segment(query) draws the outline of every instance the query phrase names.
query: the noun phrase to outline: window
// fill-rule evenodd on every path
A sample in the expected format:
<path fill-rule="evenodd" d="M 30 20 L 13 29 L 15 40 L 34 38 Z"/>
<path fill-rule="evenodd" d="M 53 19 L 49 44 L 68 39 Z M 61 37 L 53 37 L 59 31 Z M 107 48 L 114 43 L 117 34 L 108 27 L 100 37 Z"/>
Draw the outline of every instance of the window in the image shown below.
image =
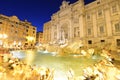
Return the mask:
<path fill-rule="evenodd" d="M 91 29 L 89 27 L 88 31 L 88 35 L 91 35 Z"/>
<path fill-rule="evenodd" d="M 92 41 L 90 40 L 89 39 L 88 44 L 92 44 Z"/>
<path fill-rule="evenodd" d="M 117 46 L 120 46 L 120 39 L 115 40 L 117 41 Z"/>
<path fill-rule="evenodd" d="M 112 7 L 112 13 L 116 13 L 117 11 L 117 6 L 115 5 L 113 6 Z"/>
<path fill-rule="evenodd" d="M 15 23 L 18 24 L 18 22 Z"/>
<path fill-rule="evenodd" d="M 100 29 L 100 33 L 104 33 L 104 26 L 100 26 L 99 29 Z"/>
<path fill-rule="evenodd" d="M 28 29 L 26 29 L 26 32 L 28 32 Z"/>
<path fill-rule="evenodd" d="M 14 25 L 10 25 L 13 27 L 14 27 Z"/>
<path fill-rule="evenodd" d="M 120 23 L 116 23 L 115 26 L 115 32 L 120 32 Z"/>
<path fill-rule="evenodd" d="M 26 26 L 26 28 L 29 28 L 29 26 Z"/>
<path fill-rule="evenodd" d="M 98 10 L 98 17 L 101 17 L 103 14 L 102 10 Z"/>
<path fill-rule="evenodd" d="M 105 41 L 106 40 L 101 40 L 101 43 L 104 43 Z"/>
<path fill-rule="evenodd" d="M 100 1 L 98 1 L 97 4 L 100 4 Z"/>
<path fill-rule="evenodd" d="M 15 33 L 18 33 L 16 30 Z"/>
<path fill-rule="evenodd" d="M 28 43 L 25 43 L 25 45 L 28 45 Z"/>
<path fill-rule="evenodd" d="M 0 22 L 1 25 L 3 23 L 1 22 Z"/>

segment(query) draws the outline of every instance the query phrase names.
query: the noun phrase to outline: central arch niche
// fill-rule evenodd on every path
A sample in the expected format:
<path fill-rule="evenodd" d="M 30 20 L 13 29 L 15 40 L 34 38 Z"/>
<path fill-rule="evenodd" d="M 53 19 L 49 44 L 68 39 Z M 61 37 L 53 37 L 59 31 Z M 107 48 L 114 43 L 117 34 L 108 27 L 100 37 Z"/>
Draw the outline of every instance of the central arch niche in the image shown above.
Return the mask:
<path fill-rule="evenodd" d="M 60 30 L 61 34 L 61 40 L 65 40 L 69 38 L 69 34 L 67 33 L 69 33 L 69 29 L 67 24 L 66 23 L 62 25 L 61 28 L 61 32 Z"/>

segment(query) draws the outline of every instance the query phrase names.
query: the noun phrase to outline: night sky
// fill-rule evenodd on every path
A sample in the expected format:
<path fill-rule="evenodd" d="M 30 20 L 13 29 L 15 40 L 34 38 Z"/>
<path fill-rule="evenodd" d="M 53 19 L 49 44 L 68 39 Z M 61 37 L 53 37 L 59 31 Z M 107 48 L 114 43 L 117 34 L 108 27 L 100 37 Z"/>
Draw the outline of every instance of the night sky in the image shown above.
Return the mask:
<path fill-rule="evenodd" d="M 26 19 L 27 21 L 32 23 L 32 25 L 37 27 L 37 32 L 42 31 L 43 31 L 43 24 L 48 21 L 49 21 L 53 13 L 57 12 L 58 11 L 61 4 L 63 0 L 0 0 L 0 14 L 2 14 L 8 16 L 13 16 L 13 15 L 17 16 L 20 20 L 24 21 Z M 85 4 L 89 3 L 95 0 L 85 0 Z M 66 0 L 71 2 L 69 3 L 73 3 L 77 1 L 78 0 Z"/>

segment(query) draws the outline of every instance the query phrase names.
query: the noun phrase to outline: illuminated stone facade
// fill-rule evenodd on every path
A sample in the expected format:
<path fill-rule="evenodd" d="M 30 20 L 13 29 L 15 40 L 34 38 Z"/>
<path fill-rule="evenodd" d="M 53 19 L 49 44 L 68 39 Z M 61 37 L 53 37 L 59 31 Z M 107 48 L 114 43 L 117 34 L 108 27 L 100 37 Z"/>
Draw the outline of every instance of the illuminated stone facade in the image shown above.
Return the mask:
<path fill-rule="evenodd" d="M 53 42 L 57 44 L 61 41 L 65 41 L 72 42 L 76 40 L 82 40 L 85 47 L 86 46 L 92 47 L 97 46 L 104 46 L 109 45 L 109 47 L 120 48 L 120 0 L 97 0 L 91 3 L 85 5 L 84 2 L 84 0 L 78 0 L 78 1 L 72 4 L 68 4 L 70 3 L 66 1 L 63 1 L 61 7 L 60 5 L 60 10 L 55 13 L 51 16 L 51 20 L 49 22 L 45 23 L 44 30 L 44 38 L 45 42 L 53 43 Z M 49 23 L 51 24 L 48 24 Z M 48 38 L 50 39 L 47 39 Z"/>
<path fill-rule="evenodd" d="M 13 16 L 9 17 L 4 15 L 0 15 L 0 45 L 1 47 L 12 48 L 33 48 L 35 43 L 36 43 L 36 27 L 32 26 L 32 24 L 28 22 L 25 20 L 26 21 L 21 21 L 15 16 Z M 4 35 L 6 35 L 6 36 L 4 39 Z"/>
<path fill-rule="evenodd" d="M 39 44 L 43 43 L 43 32 L 37 32 L 36 39 L 36 43 L 40 43 Z"/>
<path fill-rule="evenodd" d="M 43 35 L 43 42 L 46 43 L 50 43 L 52 39 L 51 36 L 52 38 L 53 33 L 51 32 L 52 28 L 51 25 L 52 27 L 51 22 L 50 20 L 48 23 L 47 21 L 44 25 L 44 27 L 43 32 L 44 30 Z"/>

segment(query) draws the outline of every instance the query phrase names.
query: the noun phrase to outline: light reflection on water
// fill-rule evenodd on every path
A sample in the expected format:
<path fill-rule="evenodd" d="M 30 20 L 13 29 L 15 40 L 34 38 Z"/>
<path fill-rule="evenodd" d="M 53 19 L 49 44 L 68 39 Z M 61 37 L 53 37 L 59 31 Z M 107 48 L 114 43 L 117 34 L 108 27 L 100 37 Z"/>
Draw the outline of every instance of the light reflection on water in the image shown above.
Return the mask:
<path fill-rule="evenodd" d="M 27 50 L 25 51 L 14 51 L 10 52 L 15 56 L 13 57 L 17 57 L 29 64 L 34 65 L 47 67 L 51 69 L 53 69 L 56 71 L 54 72 L 55 76 L 54 80 L 67 80 L 67 76 L 68 76 L 67 72 L 68 72 L 70 68 L 74 71 L 75 76 L 79 76 L 82 75 L 82 70 L 86 67 L 91 65 L 95 63 L 102 58 L 98 56 L 91 57 L 93 58 L 89 58 L 83 57 L 75 58 L 72 56 L 62 57 L 64 56 L 55 56 L 50 53 L 46 52 L 46 53 L 41 52 L 43 51 L 38 52 L 40 51 L 31 50 Z"/>

